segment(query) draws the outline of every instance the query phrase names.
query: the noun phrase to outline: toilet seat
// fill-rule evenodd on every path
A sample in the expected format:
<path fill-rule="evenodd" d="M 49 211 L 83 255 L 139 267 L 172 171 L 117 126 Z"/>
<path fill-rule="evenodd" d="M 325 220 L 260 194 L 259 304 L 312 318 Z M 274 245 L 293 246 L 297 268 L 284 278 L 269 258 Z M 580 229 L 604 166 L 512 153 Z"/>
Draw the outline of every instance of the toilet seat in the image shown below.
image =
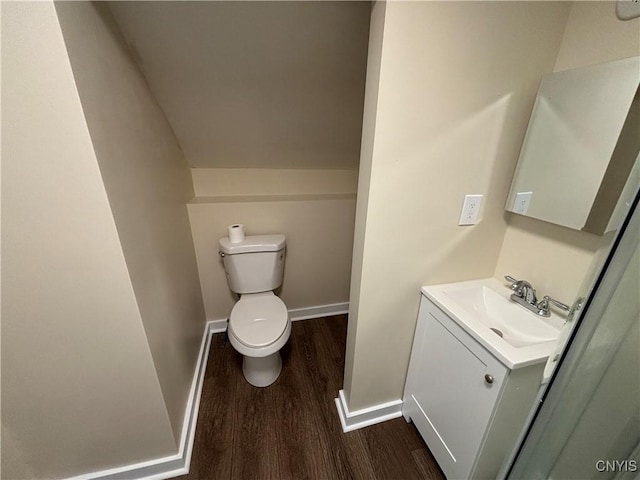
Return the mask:
<path fill-rule="evenodd" d="M 233 308 L 229 319 L 229 334 L 248 349 L 262 349 L 276 343 L 287 331 L 290 323 L 286 306 L 282 300 L 271 292 L 263 292 L 265 293 L 247 294 L 243 295 Z"/>

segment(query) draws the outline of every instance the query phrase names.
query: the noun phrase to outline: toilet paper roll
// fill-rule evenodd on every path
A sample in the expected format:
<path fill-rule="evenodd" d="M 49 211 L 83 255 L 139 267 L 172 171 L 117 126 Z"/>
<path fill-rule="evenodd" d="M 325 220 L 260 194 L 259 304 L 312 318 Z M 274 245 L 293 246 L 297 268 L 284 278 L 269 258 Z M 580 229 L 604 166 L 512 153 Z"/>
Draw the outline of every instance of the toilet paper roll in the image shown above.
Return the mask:
<path fill-rule="evenodd" d="M 233 224 L 228 227 L 229 235 L 229 239 L 231 243 L 239 243 L 243 241 L 245 237 L 244 228 L 243 224 Z"/>

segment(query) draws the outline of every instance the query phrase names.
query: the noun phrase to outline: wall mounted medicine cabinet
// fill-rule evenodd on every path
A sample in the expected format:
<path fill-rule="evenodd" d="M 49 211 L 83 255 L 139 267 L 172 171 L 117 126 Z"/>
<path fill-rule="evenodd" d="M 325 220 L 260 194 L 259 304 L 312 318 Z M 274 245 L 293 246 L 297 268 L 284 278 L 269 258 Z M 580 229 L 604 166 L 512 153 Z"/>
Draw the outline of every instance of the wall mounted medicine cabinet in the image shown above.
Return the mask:
<path fill-rule="evenodd" d="M 542 78 L 505 208 L 508 211 L 571 228 L 601 235 L 615 228 L 616 206 L 625 201 L 628 191 L 632 196 L 640 181 L 638 159 L 640 148 L 640 96 L 638 88 L 640 81 L 640 57 L 631 57 L 626 59 L 553 73 Z"/>

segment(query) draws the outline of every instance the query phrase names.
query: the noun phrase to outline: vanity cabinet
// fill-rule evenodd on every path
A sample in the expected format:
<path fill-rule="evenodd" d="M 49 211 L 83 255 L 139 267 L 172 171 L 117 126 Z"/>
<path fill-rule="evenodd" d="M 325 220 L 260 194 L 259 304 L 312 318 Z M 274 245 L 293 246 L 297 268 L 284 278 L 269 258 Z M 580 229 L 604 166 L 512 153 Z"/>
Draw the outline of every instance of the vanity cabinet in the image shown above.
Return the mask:
<path fill-rule="evenodd" d="M 513 447 L 535 397 L 542 373 L 543 363 L 510 370 L 423 294 L 420 307 L 403 400 L 403 415 L 407 421 L 412 420 L 446 476 L 451 479 L 482 478 L 495 478 L 502 463 Z"/>

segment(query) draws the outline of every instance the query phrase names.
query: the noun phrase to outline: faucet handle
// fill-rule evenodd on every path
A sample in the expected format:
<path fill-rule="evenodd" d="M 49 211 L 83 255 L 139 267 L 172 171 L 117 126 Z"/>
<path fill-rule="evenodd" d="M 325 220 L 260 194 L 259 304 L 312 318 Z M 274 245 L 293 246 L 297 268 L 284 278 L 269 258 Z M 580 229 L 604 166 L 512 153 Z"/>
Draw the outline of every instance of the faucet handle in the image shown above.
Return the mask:
<path fill-rule="evenodd" d="M 561 309 L 565 311 L 569 311 L 570 307 L 569 306 L 546 295 L 542 299 L 537 306 L 540 310 L 548 312 L 550 303 Z"/>
<path fill-rule="evenodd" d="M 507 281 L 511 283 L 510 289 L 515 290 L 519 287 L 519 283 L 522 282 L 511 276 L 507 275 L 504 276 L 504 277 Z"/>

